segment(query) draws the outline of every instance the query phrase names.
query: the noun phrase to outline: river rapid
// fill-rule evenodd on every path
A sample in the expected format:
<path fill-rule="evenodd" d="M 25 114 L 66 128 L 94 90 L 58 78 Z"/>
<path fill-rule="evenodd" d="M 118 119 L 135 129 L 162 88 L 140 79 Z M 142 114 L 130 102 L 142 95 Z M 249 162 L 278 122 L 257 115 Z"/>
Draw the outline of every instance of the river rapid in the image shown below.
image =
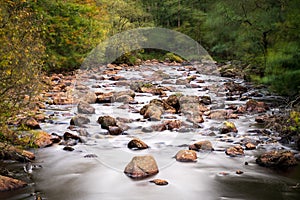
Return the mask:
<path fill-rule="evenodd" d="M 79 85 L 85 85 L 92 92 L 105 93 L 115 91 L 126 91 L 130 89 L 130 84 L 141 81 L 170 88 L 166 92 L 166 97 L 161 97 L 148 93 L 135 92 L 134 104 L 125 104 L 121 102 L 101 103 L 90 104 L 95 108 L 95 114 L 86 115 L 91 120 L 85 127 L 72 131 L 68 129 L 71 118 L 77 114 L 77 105 L 48 105 L 44 112 L 50 117 L 45 123 L 40 124 L 41 128 L 49 133 L 54 133 L 61 136 L 67 131 L 77 135 L 80 129 L 83 142 L 72 146 L 75 151 L 63 151 L 64 145 L 56 144 L 50 147 L 34 150 L 36 154 L 35 164 L 42 167 L 34 169 L 29 178 L 32 183 L 27 187 L 17 191 L 0 194 L 0 199 L 35 199 L 35 194 L 39 194 L 43 199 L 56 200 L 90 200 L 103 199 L 107 200 L 122 199 L 130 200 L 145 199 L 149 200 L 156 199 L 190 200 L 199 199 L 216 200 L 234 199 L 253 200 L 300 199 L 300 169 L 299 165 L 290 169 L 283 171 L 274 170 L 257 165 L 255 161 L 258 155 L 266 151 L 291 148 L 278 143 L 278 134 L 270 132 L 267 135 L 254 119 L 260 114 L 247 112 L 238 115 L 238 119 L 226 119 L 234 123 L 238 129 L 237 133 L 220 134 L 220 129 L 223 125 L 225 119 L 209 119 L 208 115 L 203 115 L 204 122 L 177 130 L 149 131 L 151 126 L 165 120 L 174 118 L 189 124 L 184 115 L 163 113 L 161 121 L 155 121 L 145 120 L 138 111 L 151 100 L 165 98 L 172 94 L 207 96 L 211 97 L 211 104 L 206 106 L 211 110 L 228 110 L 232 107 L 245 105 L 247 101 L 239 97 L 243 96 L 265 102 L 271 107 L 266 113 L 279 112 L 276 107 L 279 97 L 273 96 L 264 90 L 255 88 L 241 79 L 220 77 L 213 63 L 186 65 L 174 65 L 158 63 L 129 68 L 121 68 L 116 75 L 124 77 L 122 81 L 108 80 L 114 75 L 108 74 L 104 75 L 102 70 L 79 71 L 75 88 Z M 160 172 L 154 176 L 140 180 L 134 180 L 126 176 L 123 171 L 132 158 L 137 155 L 151 155 L 155 158 Z M 189 163 L 177 162 L 174 157 L 179 150 L 188 149 L 188 145 L 202 140 L 210 140 L 215 151 L 203 151 L 197 152 L 197 162 Z M 113 136 L 108 134 L 97 122 L 98 117 L 106 115 L 122 118 L 131 119 L 130 123 L 125 124 L 130 128 L 121 135 Z M 225 154 L 225 149 L 238 144 L 242 144 L 247 140 L 257 143 L 256 150 L 245 150 L 245 156 L 231 157 Z M 228 98 L 228 91 L 223 85 L 229 82 L 234 82 L 249 89 L 244 94 L 231 96 L 234 98 Z M 151 147 L 148 149 L 136 151 L 127 148 L 128 142 L 136 136 Z M 169 184 L 165 186 L 158 186 L 148 181 L 157 178 L 168 180 Z M 194 75 L 190 82 L 181 85 L 179 80 L 185 80 Z M 98 80 L 92 75 L 103 76 L 106 80 Z M 14 168 L 23 168 L 22 164 L 15 164 Z M 241 170 L 243 174 L 237 174 L 236 170 Z"/>

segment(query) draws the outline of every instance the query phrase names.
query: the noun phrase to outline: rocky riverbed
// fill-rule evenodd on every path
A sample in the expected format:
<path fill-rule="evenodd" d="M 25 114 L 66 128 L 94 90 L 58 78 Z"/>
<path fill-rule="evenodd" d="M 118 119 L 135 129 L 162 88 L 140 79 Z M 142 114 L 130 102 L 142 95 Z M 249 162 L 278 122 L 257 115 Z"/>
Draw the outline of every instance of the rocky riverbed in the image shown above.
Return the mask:
<path fill-rule="evenodd" d="M 300 169 L 297 165 L 298 151 L 289 146 L 281 145 L 279 134 L 261 126 L 267 114 L 279 112 L 278 106 L 282 103 L 280 97 L 273 96 L 261 87 L 255 87 L 242 79 L 242 74 L 225 67 L 221 69 L 212 62 L 187 64 L 163 63 L 156 61 L 148 61 L 139 66 L 109 65 L 87 70 L 81 69 L 71 76 L 55 75 L 48 78 L 49 90 L 43 94 L 44 105 L 39 105 L 44 117 L 36 116 L 19 122 L 37 130 L 35 143 L 40 149 L 34 149 L 35 159 L 29 158 L 23 163 L 13 163 L 5 162 L 1 165 L 9 170 L 6 175 L 13 174 L 22 180 L 22 189 L 0 193 L 0 199 L 154 199 L 161 198 L 186 199 L 298 199 L 300 195 Z M 20 175 L 26 173 L 25 177 Z"/>

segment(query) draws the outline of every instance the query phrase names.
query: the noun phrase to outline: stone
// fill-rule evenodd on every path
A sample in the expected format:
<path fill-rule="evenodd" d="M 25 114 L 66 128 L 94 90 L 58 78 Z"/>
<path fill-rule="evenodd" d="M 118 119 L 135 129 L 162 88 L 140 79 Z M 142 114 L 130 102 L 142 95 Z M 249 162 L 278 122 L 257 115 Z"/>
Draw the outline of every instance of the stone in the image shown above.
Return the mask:
<path fill-rule="evenodd" d="M 189 149 L 191 150 L 200 151 L 198 150 L 207 151 L 213 151 L 214 149 L 211 142 L 208 140 L 203 140 L 205 141 L 200 141 L 193 144 L 189 146 Z"/>
<path fill-rule="evenodd" d="M 177 95 L 170 95 L 165 101 L 166 103 L 176 109 L 176 112 L 178 112 L 180 108 L 179 100 Z"/>
<path fill-rule="evenodd" d="M 197 160 L 197 155 L 196 151 L 192 150 L 181 150 L 175 155 L 175 159 L 180 162 L 196 162 Z"/>
<path fill-rule="evenodd" d="M 85 114 L 95 114 L 95 108 L 88 103 L 86 102 L 80 101 L 77 107 L 78 111 L 78 113 Z"/>
<path fill-rule="evenodd" d="M 267 112 L 265 111 L 269 109 L 267 105 L 263 102 L 259 102 L 255 100 L 252 99 L 246 102 L 246 111 L 260 113 L 265 112 Z"/>
<path fill-rule="evenodd" d="M 81 127 L 85 125 L 86 124 L 90 123 L 90 121 L 88 117 L 81 115 L 77 115 L 73 117 L 70 122 L 70 125 L 73 125 Z"/>
<path fill-rule="evenodd" d="M 26 161 L 30 161 L 35 159 L 35 157 L 34 153 L 30 152 L 29 151 L 20 149 L 8 144 L 2 143 L 0 141 L 0 159 L 9 160 L 14 160 L 22 162 Z"/>
<path fill-rule="evenodd" d="M 237 133 L 238 131 L 234 123 L 233 122 L 225 121 L 223 126 L 220 131 L 221 134 L 225 134 L 230 132 L 234 132 Z"/>
<path fill-rule="evenodd" d="M 168 185 L 168 181 L 161 179 L 154 179 L 148 182 L 153 183 L 160 186 Z"/>
<path fill-rule="evenodd" d="M 181 127 L 182 123 L 180 120 L 166 120 L 168 121 L 164 121 L 164 123 L 166 127 L 167 130 L 171 130 L 178 129 Z"/>
<path fill-rule="evenodd" d="M 109 134 L 112 135 L 119 135 L 123 133 L 123 131 L 120 127 L 116 126 L 109 126 L 108 129 Z"/>
<path fill-rule="evenodd" d="M 30 129 L 41 129 L 39 124 L 34 118 L 30 117 L 26 118 L 21 120 L 21 124 L 29 128 Z"/>
<path fill-rule="evenodd" d="M 236 170 L 236 174 L 240 175 L 244 173 L 244 172 L 240 170 Z"/>
<path fill-rule="evenodd" d="M 146 156 L 136 156 L 132 158 L 132 159 L 125 168 L 124 173 L 131 178 L 136 179 L 140 179 L 148 177 L 156 174 L 159 172 L 157 164 L 153 156 L 149 155 L 144 155 Z"/>
<path fill-rule="evenodd" d="M 208 117 L 210 119 L 226 119 L 228 112 L 225 110 L 213 110 L 215 111 L 211 111 Z"/>
<path fill-rule="evenodd" d="M 16 179 L 9 177 L 0 175 L 0 192 L 11 191 L 19 189 L 24 187 L 27 186 L 27 183 L 21 180 Z"/>
<path fill-rule="evenodd" d="M 65 151 L 74 151 L 75 149 L 73 147 L 69 146 L 66 146 L 62 149 Z"/>
<path fill-rule="evenodd" d="M 52 145 L 53 143 L 51 135 L 50 136 L 47 132 L 43 131 L 39 131 L 34 133 L 35 136 L 34 143 L 37 147 L 42 148 L 47 147 Z"/>
<path fill-rule="evenodd" d="M 210 105 L 211 103 L 211 97 L 209 96 L 202 96 L 199 98 L 199 102 L 205 105 Z"/>
<path fill-rule="evenodd" d="M 167 128 L 165 124 L 153 124 L 155 125 L 151 125 L 152 132 L 153 131 L 157 131 L 161 132 L 162 131 L 167 130 Z"/>
<path fill-rule="evenodd" d="M 294 154 L 290 151 L 280 150 L 282 151 L 272 151 L 261 154 L 256 160 L 256 163 L 261 166 L 266 167 L 274 168 L 279 169 L 283 169 L 291 167 L 297 165 L 297 161 L 294 156 Z"/>
<path fill-rule="evenodd" d="M 163 115 L 163 108 L 161 107 L 159 107 L 155 105 L 152 105 L 148 106 L 148 107 L 144 115 L 144 118 L 148 118 L 152 121 L 159 121 L 161 118 L 162 113 Z"/>
<path fill-rule="evenodd" d="M 131 96 L 127 95 L 122 95 L 120 96 L 119 96 L 115 99 L 114 100 L 115 102 L 119 102 L 128 103 L 135 101 L 134 100 Z"/>
<path fill-rule="evenodd" d="M 149 147 L 146 143 L 141 140 L 137 138 L 135 138 L 131 140 L 127 145 L 128 148 L 130 149 L 134 149 L 138 150 L 145 149 L 149 148 Z"/>
<path fill-rule="evenodd" d="M 244 155 L 244 151 L 242 147 L 239 145 L 235 145 L 237 146 L 227 148 L 225 151 L 226 155 L 228 155 L 232 157 L 240 156 Z"/>
<path fill-rule="evenodd" d="M 108 130 L 109 126 L 116 126 L 117 124 L 117 123 L 116 119 L 110 116 L 100 116 L 97 121 L 101 126 L 101 128 L 106 129 Z"/>
<path fill-rule="evenodd" d="M 252 150 L 256 149 L 256 145 L 250 142 L 249 142 L 245 144 L 246 150 Z"/>

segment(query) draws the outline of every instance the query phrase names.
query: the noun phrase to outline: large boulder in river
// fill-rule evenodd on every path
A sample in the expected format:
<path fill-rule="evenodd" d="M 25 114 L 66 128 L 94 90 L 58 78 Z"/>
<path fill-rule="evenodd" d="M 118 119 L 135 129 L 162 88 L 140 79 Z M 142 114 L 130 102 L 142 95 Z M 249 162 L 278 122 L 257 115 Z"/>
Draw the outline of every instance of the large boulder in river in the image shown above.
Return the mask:
<path fill-rule="evenodd" d="M 88 103 L 86 102 L 81 101 L 81 103 L 80 101 L 77 107 L 78 109 L 78 113 L 85 114 L 95 114 L 95 108 Z"/>
<path fill-rule="evenodd" d="M 159 172 L 157 164 L 153 156 L 149 155 L 145 155 L 147 156 L 137 156 L 133 157 L 129 164 L 126 167 L 124 171 L 125 174 L 130 177 L 136 179 L 140 179 L 145 178 L 149 176 L 157 174 Z"/>
<path fill-rule="evenodd" d="M 109 128 L 109 126 L 117 126 L 117 122 L 116 119 L 110 116 L 100 116 L 97 121 L 101 126 L 101 128 L 106 129 L 108 130 Z"/>
<path fill-rule="evenodd" d="M 9 177 L 0 175 L 0 192 L 10 191 L 25 187 L 26 185 L 27 187 L 27 183 L 21 180 L 19 180 Z"/>
<path fill-rule="evenodd" d="M 261 166 L 273 168 L 282 169 L 297 165 L 297 162 L 295 158 L 293 153 L 290 151 L 269 151 L 271 152 L 267 152 L 261 155 L 256 159 L 256 163 L 260 165 Z"/>
<path fill-rule="evenodd" d="M 196 151 L 192 150 L 181 150 L 175 155 L 175 159 L 180 162 L 196 162 L 197 160 L 197 155 Z"/>

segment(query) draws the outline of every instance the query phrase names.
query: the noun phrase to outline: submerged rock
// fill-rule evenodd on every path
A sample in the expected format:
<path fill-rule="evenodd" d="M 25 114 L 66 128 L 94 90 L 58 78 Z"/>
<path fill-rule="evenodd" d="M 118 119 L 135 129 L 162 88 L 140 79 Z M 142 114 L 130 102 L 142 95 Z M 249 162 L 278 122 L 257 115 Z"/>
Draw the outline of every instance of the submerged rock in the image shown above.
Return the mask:
<path fill-rule="evenodd" d="M 149 148 L 149 146 L 141 140 L 137 138 L 134 139 L 133 139 L 128 143 L 127 147 L 130 149 L 136 149 L 138 150 L 145 149 Z"/>
<path fill-rule="evenodd" d="M 16 179 L 9 177 L 0 175 L 0 192 L 10 191 L 19 189 L 24 187 L 27 186 L 27 183 L 21 180 Z"/>
<path fill-rule="evenodd" d="M 157 174 L 159 172 L 157 164 L 153 156 L 149 155 L 145 155 L 147 156 L 137 156 L 133 157 L 129 164 L 126 167 L 124 171 L 125 174 L 131 178 L 138 179 L 146 178 L 146 177 Z"/>
<path fill-rule="evenodd" d="M 256 163 L 261 166 L 267 167 L 274 168 L 282 169 L 290 167 L 297 165 L 297 161 L 296 160 L 293 153 L 290 151 L 269 151 L 271 152 L 267 152 L 261 155 L 256 159 Z"/>
<path fill-rule="evenodd" d="M 175 156 L 176 160 L 180 162 L 196 162 L 197 160 L 197 155 L 196 151 L 192 150 L 180 150 Z"/>

